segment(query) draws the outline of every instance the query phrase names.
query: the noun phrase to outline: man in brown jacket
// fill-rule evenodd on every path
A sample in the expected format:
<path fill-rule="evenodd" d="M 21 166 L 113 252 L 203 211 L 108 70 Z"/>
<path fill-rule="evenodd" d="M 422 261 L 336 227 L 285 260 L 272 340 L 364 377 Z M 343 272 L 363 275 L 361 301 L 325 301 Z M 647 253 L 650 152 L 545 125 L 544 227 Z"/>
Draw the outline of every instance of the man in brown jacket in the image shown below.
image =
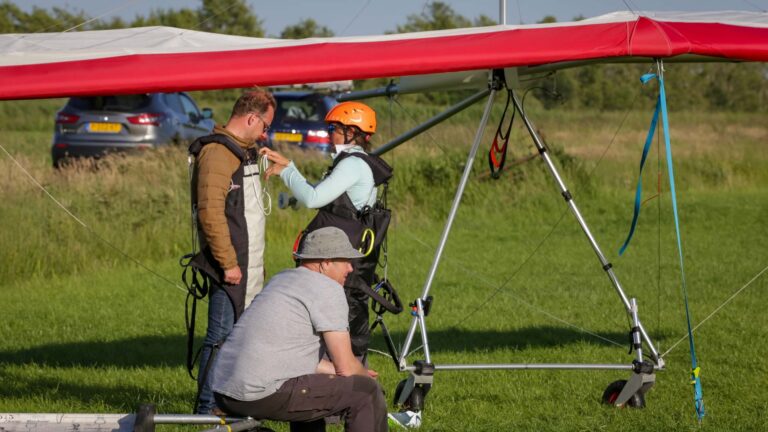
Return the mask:
<path fill-rule="evenodd" d="M 265 139 L 274 115 L 276 104 L 274 97 L 265 89 L 257 88 L 243 94 L 234 105 L 231 116 L 224 126 L 216 126 L 212 134 L 198 139 L 190 145 L 190 153 L 196 157 L 192 180 L 193 199 L 196 209 L 201 252 L 192 261 L 207 277 L 210 284 L 207 332 L 202 351 L 198 376 L 199 395 L 197 413 L 209 414 L 215 405 L 210 385 L 211 355 L 214 346 L 219 345 L 230 333 L 235 322 L 263 285 L 264 271 L 263 266 L 265 209 L 259 175 L 257 141 Z"/>

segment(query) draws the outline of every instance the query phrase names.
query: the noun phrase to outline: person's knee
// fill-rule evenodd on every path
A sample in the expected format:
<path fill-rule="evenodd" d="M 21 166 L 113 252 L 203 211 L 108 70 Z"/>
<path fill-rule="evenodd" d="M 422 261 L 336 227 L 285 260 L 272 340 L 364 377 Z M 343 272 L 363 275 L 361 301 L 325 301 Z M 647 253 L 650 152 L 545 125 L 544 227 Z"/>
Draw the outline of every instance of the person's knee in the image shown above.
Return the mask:
<path fill-rule="evenodd" d="M 381 388 L 378 382 L 372 378 L 361 376 L 355 376 L 353 383 L 353 391 L 361 396 L 358 399 L 361 404 L 370 404 L 377 409 L 386 409 L 386 402 Z"/>

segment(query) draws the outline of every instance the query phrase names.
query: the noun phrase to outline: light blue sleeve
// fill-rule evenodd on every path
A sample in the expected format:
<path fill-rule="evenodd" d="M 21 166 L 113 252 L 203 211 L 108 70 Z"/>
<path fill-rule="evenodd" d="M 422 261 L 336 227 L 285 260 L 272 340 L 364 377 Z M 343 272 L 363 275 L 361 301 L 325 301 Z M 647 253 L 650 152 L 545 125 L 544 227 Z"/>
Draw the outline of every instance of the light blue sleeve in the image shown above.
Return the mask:
<path fill-rule="evenodd" d="M 292 162 L 280 173 L 280 177 L 298 201 L 309 208 L 319 208 L 330 203 L 347 191 L 360 180 L 367 167 L 364 161 L 354 157 L 343 160 L 334 168 L 331 174 L 316 185 L 311 185 L 298 170 Z M 365 167 L 360 167 L 361 162 Z"/>

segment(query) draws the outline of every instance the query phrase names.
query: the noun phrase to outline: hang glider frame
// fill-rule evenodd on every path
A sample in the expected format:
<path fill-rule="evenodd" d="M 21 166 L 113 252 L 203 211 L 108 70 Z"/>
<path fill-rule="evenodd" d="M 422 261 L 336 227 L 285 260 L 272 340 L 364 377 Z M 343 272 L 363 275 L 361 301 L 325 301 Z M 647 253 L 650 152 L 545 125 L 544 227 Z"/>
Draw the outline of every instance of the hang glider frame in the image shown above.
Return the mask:
<path fill-rule="evenodd" d="M 488 87 L 453 106 L 422 124 L 374 150 L 379 155 L 391 150 L 406 141 L 468 107 L 487 95 L 487 100 L 482 117 L 466 160 L 458 186 L 421 294 L 412 304 L 414 311 L 404 345 L 398 355 L 385 324 L 382 329 L 389 349 L 398 370 L 409 372 L 409 377 L 401 383 L 395 395 L 397 403 L 415 409 L 420 405 L 433 382 L 435 371 L 540 369 L 545 370 L 622 370 L 631 371 L 631 376 L 611 404 L 622 406 L 635 397 L 641 397 L 655 384 L 655 371 L 665 369 L 665 363 L 639 318 L 637 299 L 627 297 L 611 264 L 604 255 L 549 154 L 548 150 L 525 111 L 516 93 L 512 90 L 512 100 L 515 110 L 519 113 L 534 144 L 566 203 L 586 237 L 596 256 L 631 320 L 632 348 L 635 352 L 634 360 L 629 364 L 584 363 L 573 364 L 563 363 L 444 364 L 432 363 L 426 320 L 433 299 L 429 294 L 460 204 L 497 93 L 517 79 L 517 70 L 493 70 L 489 75 Z M 407 365 L 407 357 L 418 330 L 422 344 L 424 358 Z M 644 359 L 644 346 L 650 353 L 650 361 Z M 389 92 L 397 90 L 391 86 Z M 369 93 L 363 97 L 374 96 Z"/>

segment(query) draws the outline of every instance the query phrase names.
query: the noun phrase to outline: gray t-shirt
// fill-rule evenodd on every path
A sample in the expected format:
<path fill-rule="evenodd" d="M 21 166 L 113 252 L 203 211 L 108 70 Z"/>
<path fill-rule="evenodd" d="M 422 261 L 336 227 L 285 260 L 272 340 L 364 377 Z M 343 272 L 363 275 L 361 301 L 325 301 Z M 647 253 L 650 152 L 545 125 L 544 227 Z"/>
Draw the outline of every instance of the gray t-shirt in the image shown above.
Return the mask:
<path fill-rule="evenodd" d="M 321 331 L 348 331 L 348 307 L 342 286 L 326 276 L 302 267 L 286 270 L 274 276 L 246 310 L 234 327 L 217 356 L 213 370 L 213 391 L 243 401 L 252 401 L 264 398 L 272 394 L 288 379 L 314 373 L 321 356 Z"/>

